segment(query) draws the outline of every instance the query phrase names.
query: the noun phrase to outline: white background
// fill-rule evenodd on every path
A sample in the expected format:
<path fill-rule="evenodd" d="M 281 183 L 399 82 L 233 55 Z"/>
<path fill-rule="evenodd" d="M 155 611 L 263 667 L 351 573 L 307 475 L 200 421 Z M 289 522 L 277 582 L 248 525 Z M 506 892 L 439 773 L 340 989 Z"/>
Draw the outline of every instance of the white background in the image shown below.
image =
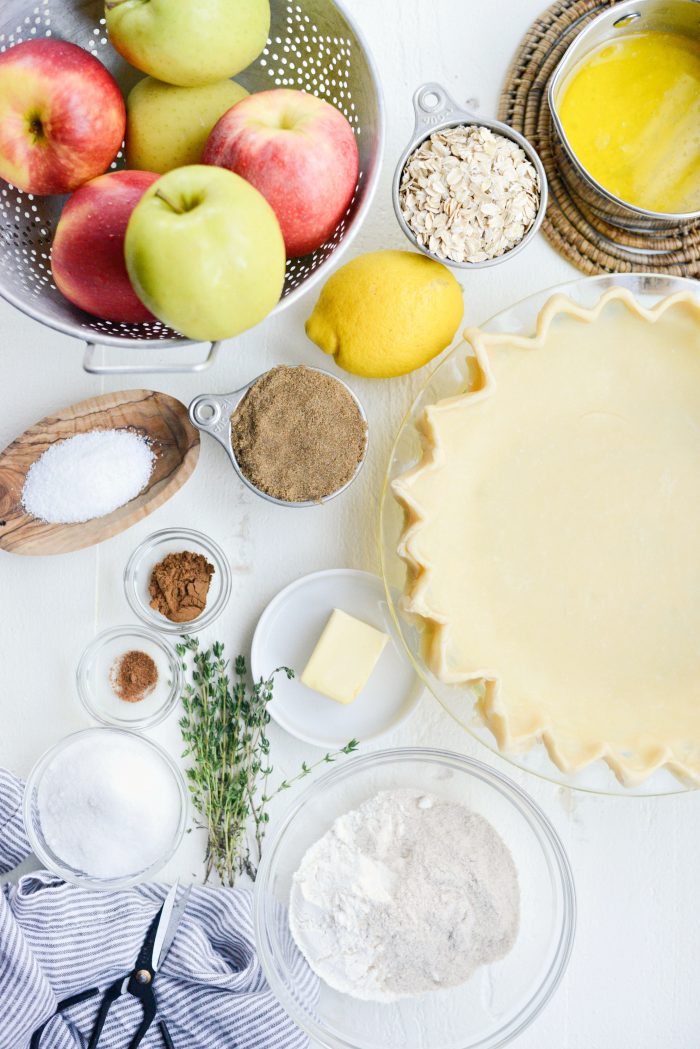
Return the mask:
<path fill-rule="evenodd" d="M 204 438 L 197 473 L 181 492 L 146 521 L 97 548 L 59 557 L 25 558 L 0 553 L 0 591 L 3 611 L 0 638 L 0 762 L 25 775 L 41 751 L 64 735 L 89 724 L 75 693 L 74 671 L 82 649 L 97 631 L 131 619 L 122 588 L 122 568 L 135 545 L 155 528 L 180 525 L 201 529 L 223 544 L 233 568 L 234 586 L 229 608 L 213 629 L 232 653 L 247 651 L 256 620 L 268 601 L 288 582 L 315 569 L 342 566 L 379 570 L 376 543 L 378 500 L 390 444 L 404 413 L 428 373 L 424 371 L 389 383 L 350 379 L 368 412 L 372 433 L 368 463 L 359 481 L 345 496 L 320 509 L 292 510 L 271 506 L 241 487 L 219 447 Z M 570 792 L 521 773 L 483 749 L 427 694 L 413 719 L 386 741 L 386 745 L 426 744 L 449 747 L 485 759 L 510 774 L 540 802 L 562 836 L 572 862 L 578 891 L 579 927 L 570 968 L 555 997 L 538 1021 L 517 1042 L 519 1049 L 693 1049 L 700 1044 L 697 919 L 700 797 L 696 794 L 657 799 L 598 798 Z M 482 115 L 495 116 L 499 89 L 513 51 L 544 0 L 346 0 L 379 61 L 386 99 L 388 134 L 383 175 L 375 204 L 349 254 L 385 247 L 406 248 L 389 202 L 392 168 L 412 131 L 411 93 L 420 82 L 439 79 L 460 102 L 477 97 Z M 82 373 L 80 345 L 42 327 L 0 301 L 0 448 L 45 413 L 102 391 L 140 385 L 126 380 L 102 381 Z M 216 369 L 199 377 L 154 377 L 144 383 L 188 401 L 199 392 L 230 392 L 272 364 L 287 363 L 329 364 L 306 338 L 302 325 L 316 298 L 313 292 L 299 304 L 225 347 Z M 517 299 L 576 275 L 541 237 L 522 254 L 498 267 L 461 276 L 465 294 L 465 322 L 478 324 Z M 310 750 L 276 729 L 273 734 L 274 765 L 279 773 L 292 773 Z M 192 834 L 165 874 L 201 878 L 202 841 Z M 175 717 L 153 733 L 177 754 L 180 745 Z"/>

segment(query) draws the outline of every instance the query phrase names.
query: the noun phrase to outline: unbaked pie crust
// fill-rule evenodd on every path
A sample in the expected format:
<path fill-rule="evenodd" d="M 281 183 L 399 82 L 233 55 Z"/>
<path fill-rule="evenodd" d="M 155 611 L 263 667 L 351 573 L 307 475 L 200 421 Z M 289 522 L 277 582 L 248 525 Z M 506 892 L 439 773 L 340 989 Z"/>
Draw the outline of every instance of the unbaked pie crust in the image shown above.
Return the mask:
<path fill-rule="evenodd" d="M 700 785 L 700 308 L 691 295 L 675 294 L 647 311 L 624 289 L 613 289 L 591 311 L 555 295 L 540 313 L 534 338 L 466 331 L 474 380 L 469 391 L 426 408 L 420 423 L 425 449 L 420 464 L 393 484 L 407 517 L 398 552 L 409 567 L 404 607 L 424 624 L 425 661 L 443 683 L 481 685 L 476 708 L 504 751 L 525 750 L 541 739 L 558 768 L 571 773 L 603 758 L 624 785 L 636 785 L 664 765 L 681 779 Z"/>

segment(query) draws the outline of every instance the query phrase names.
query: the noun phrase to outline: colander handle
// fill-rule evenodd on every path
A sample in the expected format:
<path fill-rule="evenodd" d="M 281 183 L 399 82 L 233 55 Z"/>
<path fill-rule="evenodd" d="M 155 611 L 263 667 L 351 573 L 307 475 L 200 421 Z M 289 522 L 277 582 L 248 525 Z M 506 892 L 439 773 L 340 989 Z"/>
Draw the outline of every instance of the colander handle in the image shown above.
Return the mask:
<path fill-rule="evenodd" d="M 211 343 L 208 354 L 204 360 L 189 364 L 99 364 L 95 361 L 98 344 L 91 342 L 87 342 L 83 361 L 83 367 L 86 372 L 96 375 L 172 374 L 194 374 L 209 368 L 216 359 L 221 343 L 217 341 Z"/>
<path fill-rule="evenodd" d="M 414 137 L 422 139 L 437 125 L 452 118 L 456 121 L 462 121 L 473 122 L 477 120 L 476 116 L 467 110 L 460 107 L 444 88 L 438 82 L 429 82 L 420 86 L 414 94 L 413 100 L 415 119 Z M 475 100 L 470 100 L 470 104 L 477 104 Z"/>

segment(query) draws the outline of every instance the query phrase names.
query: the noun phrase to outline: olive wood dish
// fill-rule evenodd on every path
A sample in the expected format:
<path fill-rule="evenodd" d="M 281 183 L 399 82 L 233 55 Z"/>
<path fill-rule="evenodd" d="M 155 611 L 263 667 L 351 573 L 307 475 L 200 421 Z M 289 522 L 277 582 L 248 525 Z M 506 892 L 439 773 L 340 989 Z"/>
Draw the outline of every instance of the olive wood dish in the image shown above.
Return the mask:
<path fill-rule="evenodd" d="M 189 423 L 186 407 L 176 399 L 160 392 L 138 389 L 107 394 L 85 400 L 45 417 L 16 438 L 0 455 L 0 549 L 23 555 L 46 555 L 70 552 L 97 544 L 123 531 L 144 518 L 174 495 L 190 477 L 198 461 L 200 440 L 197 430 Z M 146 488 L 136 497 L 110 514 L 81 523 L 65 524 L 48 524 L 28 515 L 20 501 L 26 475 L 31 465 L 55 442 L 96 429 L 126 429 L 134 430 L 148 438 L 156 457 L 153 472 Z"/>
<path fill-rule="evenodd" d="M 246 393 L 267 373 L 261 373 L 244 386 L 230 393 L 218 395 L 212 394 L 203 394 L 195 398 L 189 405 L 189 418 L 194 427 L 212 437 L 224 448 L 235 471 L 243 483 L 260 497 L 276 505 L 290 507 L 309 507 L 321 505 L 341 494 L 353 483 L 362 469 L 366 458 L 369 439 L 369 429 L 367 417 L 363 407 L 356 395 L 343 380 L 324 370 L 304 365 L 306 369 L 328 375 L 346 389 L 356 403 L 367 430 L 364 454 L 350 480 L 334 492 L 319 501 L 293 501 L 279 499 L 258 488 L 246 477 L 237 460 L 232 446 L 231 433 L 231 417 L 235 412 Z"/>

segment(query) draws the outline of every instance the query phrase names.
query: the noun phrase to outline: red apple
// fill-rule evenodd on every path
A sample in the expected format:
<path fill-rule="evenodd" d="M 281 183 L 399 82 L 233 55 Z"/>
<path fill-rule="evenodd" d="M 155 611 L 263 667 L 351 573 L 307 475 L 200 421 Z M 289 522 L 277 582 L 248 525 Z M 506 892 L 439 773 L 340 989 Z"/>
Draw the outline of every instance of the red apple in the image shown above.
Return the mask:
<path fill-rule="evenodd" d="M 95 56 L 75 45 L 54 39 L 36 39 L 15 45 L 0 55 L 0 177 L 23 191 L 39 195 L 67 193 L 107 170 L 122 145 L 126 121 L 125 104 L 116 81 Z"/>
<path fill-rule="evenodd" d="M 359 158 L 353 130 L 341 112 L 328 103 L 312 95 L 296 90 L 281 88 L 254 94 L 236 104 L 222 116 L 210 134 L 203 156 L 204 163 L 225 167 L 244 178 L 262 193 L 275 211 L 283 233 L 287 257 L 296 257 L 313 251 L 326 241 L 335 230 L 351 202 L 358 180 Z"/>
<path fill-rule="evenodd" d="M 72 303 L 89 313 L 106 320 L 135 323 L 152 320 L 153 316 L 138 298 L 128 277 L 124 254 L 124 240 L 127 226 L 133 210 L 145 192 L 161 176 L 148 172 L 127 170 L 105 174 L 85 184 L 74 193 L 65 205 L 55 234 L 51 256 L 53 274 L 57 287 Z"/>

